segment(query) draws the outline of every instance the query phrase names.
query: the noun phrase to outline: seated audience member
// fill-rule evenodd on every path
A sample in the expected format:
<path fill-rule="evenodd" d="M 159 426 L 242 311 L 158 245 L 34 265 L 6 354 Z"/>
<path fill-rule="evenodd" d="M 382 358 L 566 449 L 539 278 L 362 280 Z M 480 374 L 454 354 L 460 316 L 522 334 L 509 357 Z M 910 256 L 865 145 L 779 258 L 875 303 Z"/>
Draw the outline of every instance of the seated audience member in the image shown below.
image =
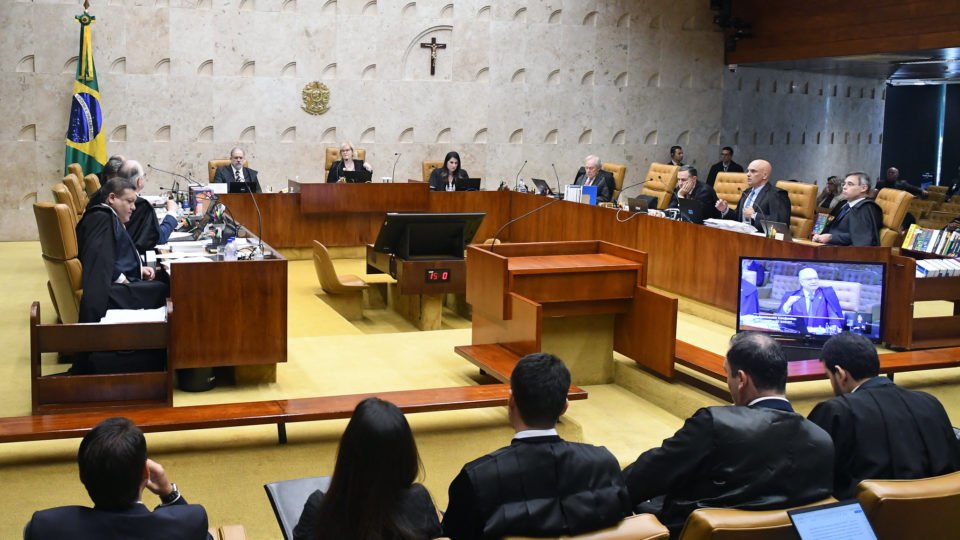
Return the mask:
<path fill-rule="evenodd" d="M 213 182 L 218 183 L 241 182 L 253 182 L 255 185 L 255 192 L 262 192 L 258 177 L 257 171 L 243 166 L 245 153 L 241 148 L 235 147 L 230 152 L 230 165 L 221 167 L 216 170 Z"/>
<path fill-rule="evenodd" d="M 585 158 L 584 165 L 580 170 L 575 181 L 575 185 L 593 186 L 597 186 L 597 203 L 612 201 L 612 196 L 615 190 L 615 181 L 611 172 L 602 170 L 602 163 L 599 157 L 594 155 L 590 155 Z"/>
<path fill-rule="evenodd" d="M 769 184 L 769 179 L 773 169 L 770 163 L 764 160 L 754 160 L 747 167 L 747 181 L 749 188 L 742 192 L 740 202 L 735 211 L 731 211 L 725 200 L 719 199 L 716 204 L 716 208 L 721 214 L 723 218 L 749 223 L 762 232 L 761 220 L 765 219 L 786 224 L 790 224 L 791 207 L 789 196 L 785 191 Z"/>
<path fill-rule="evenodd" d="M 847 246 L 880 246 L 880 230 L 883 224 L 883 211 L 873 200 L 866 197 L 870 190 L 870 179 L 867 174 L 860 172 L 852 172 L 845 177 L 840 198 L 846 202 L 832 212 L 832 219 L 821 234 L 813 235 L 813 241 L 834 245 Z"/>
<path fill-rule="evenodd" d="M 148 458 L 145 438 L 141 430 L 128 419 L 116 417 L 103 420 L 84 436 L 78 451 L 79 476 L 94 504 L 93 508 L 81 506 L 65 506 L 35 512 L 24 530 L 24 540 L 47 540 L 62 539 L 85 540 L 118 539 L 167 540 L 175 539 L 192 540 L 209 539 L 207 514 L 202 506 L 188 503 L 181 495 L 175 483 L 170 482 L 166 472 L 161 465 Z M 158 496 L 162 503 L 151 512 L 141 500 L 144 488 Z"/>
<path fill-rule="evenodd" d="M 372 173 L 372 166 L 360 159 L 355 157 L 355 150 L 351 142 L 344 142 L 340 148 L 340 155 L 341 159 L 333 163 L 330 168 L 327 179 L 327 183 L 335 183 L 340 180 L 344 171 L 358 171 L 362 169 Z"/>
<path fill-rule="evenodd" d="M 560 359 L 547 353 L 535 353 L 524 357 L 516 365 L 510 378 L 511 392 L 508 404 L 508 415 L 516 434 L 510 445 L 466 464 L 449 487 L 449 503 L 443 521 L 443 533 L 454 540 L 473 539 L 498 539 L 506 535 L 527 536 L 575 535 L 612 526 L 630 513 L 630 503 L 616 459 L 606 448 L 561 440 L 554 426 L 567 407 L 566 396 L 570 386 L 570 373 Z"/>
<path fill-rule="evenodd" d="M 863 479 L 914 479 L 947 474 L 960 469 L 960 446 L 944 407 L 936 398 L 928 394 L 899 387 L 889 378 L 879 376 L 880 365 L 876 347 L 865 337 L 851 333 L 843 333 L 829 339 L 824 345 L 820 356 L 836 397 L 817 405 L 807 418 L 831 434 L 835 450 L 834 481 L 834 496 L 839 499 L 855 498 L 858 484 Z"/>
<path fill-rule="evenodd" d="M 844 321 L 844 314 L 835 290 L 831 286 L 820 287 L 818 274 L 815 269 L 807 267 L 800 270 L 798 274 L 800 288 L 789 292 L 783 295 L 781 303 L 778 309 L 778 313 L 798 316 L 801 320 L 803 325 L 808 332 L 814 329 L 825 329 L 831 326 L 842 328 Z"/>
<path fill-rule="evenodd" d="M 732 147 L 726 146 L 721 149 L 720 156 L 721 160 L 711 166 L 707 176 L 706 184 L 712 187 L 715 185 L 717 175 L 721 172 L 741 173 L 744 172 L 743 167 L 732 160 L 734 152 Z"/>
<path fill-rule="evenodd" d="M 698 170 L 691 166 L 684 166 L 679 169 L 677 186 L 674 191 L 668 208 L 679 208 L 679 199 L 689 199 L 697 201 L 703 206 L 703 219 L 718 218 L 720 214 L 716 207 L 718 198 L 713 188 L 709 185 L 698 181 L 697 176 Z"/>
<path fill-rule="evenodd" d="M 373 397 L 361 401 L 357 406 L 341 438 L 331 483 L 326 493 L 315 491 L 308 499 L 294 531 L 294 540 L 335 539 L 430 539 L 440 536 L 438 513 L 426 488 L 415 482 L 422 466 L 411 429 L 402 412 L 392 403 Z"/>
<path fill-rule="evenodd" d="M 143 265 L 136 247 L 125 226 L 134 211 L 137 196 L 134 185 L 129 181 L 122 178 L 114 178 L 105 183 L 106 202 L 90 207 L 77 225 L 76 230 L 82 273 L 83 294 L 80 303 L 79 322 L 99 322 L 109 308 L 138 309 L 162 307 L 169 289 L 165 283 L 155 280 L 154 269 Z"/>
<path fill-rule="evenodd" d="M 431 173 L 429 180 L 430 191 L 457 191 L 457 180 L 463 180 L 469 178 L 467 171 L 461 168 L 461 160 L 459 155 L 455 150 L 447 153 L 444 159 L 444 167 L 435 169 Z"/>
<path fill-rule="evenodd" d="M 770 336 L 746 332 L 733 336 L 724 366 L 734 405 L 701 408 L 661 447 L 648 450 L 623 471 L 636 512 L 653 512 L 676 535 L 691 512 L 702 507 L 733 508 L 752 510 L 779 509 L 815 502 L 829 496 L 832 488 L 834 448 L 827 433 L 794 411 L 785 396 L 787 361 L 779 345 Z"/>
<path fill-rule="evenodd" d="M 900 171 L 895 167 L 889 167 L 886 171 L 884 180 L 878 180 L 872 199 L 876 197 L 876 193 L 885 188 L 906 191 L 918 198 L 926 198 L 928 192 L 904 180 L 900 179 Z"/>
<path fill-rule="evenodd" d="M 836 176 L 830 176 L 825 183 L 824 188 L 818 196 L 816 203 L 816 208 L 824 208 L 832 210 L 842 201 L 841 196 L 841 184 L 839 178 Z"/>
<path fill-rule="evenodd" d="M 675 145 L 670 147 L 670 164 L 674 165 L 679 167 L 684 165 L 683 161 L 684 153 L 682 147 L 678 145 Z"/>

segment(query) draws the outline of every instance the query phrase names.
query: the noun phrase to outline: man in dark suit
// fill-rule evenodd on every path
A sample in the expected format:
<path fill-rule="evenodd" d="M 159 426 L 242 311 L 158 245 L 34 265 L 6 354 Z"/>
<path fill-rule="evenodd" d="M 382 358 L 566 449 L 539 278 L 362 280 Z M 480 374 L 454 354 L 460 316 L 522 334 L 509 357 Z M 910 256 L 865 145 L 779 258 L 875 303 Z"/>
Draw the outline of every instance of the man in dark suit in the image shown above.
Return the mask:
<path fill-rule="evenodd" d="M 590 155 L 585 158 L 584 165 L 577 177 L 574 185 L 597 186 L 597 202 L 611 202 L 613 194 L 615 190 L 615 182 L 612 173 L 602 170 L 602 163 L 599 157 L 594 155 Z"/>
<path fill-rule="evenodd" d="M 721 161 L 711 166 L 706 180 L 706 184 L 712 187 L 715 185 L 717 175 L 721 172 L 727 172 L 740 173 L 744 172 L 743 167 L 736 162 L 732 161 L 733 151 L 732 147 L 724 146 L 720 152 Z"/>
<path fill-rule="evenodd" d="M 674 165 L 679 167 L 684 165 L 683 161 L 684 153 L 682 147 L 678 145 L 675 145 L 670 147 L 670 164 Z"/>
<path fill-rule="evenodd" d="M 715 208 L 718 198 L 713 188 L 708 185 L 698 181 L 697 176 L 698 170 L 691 166 L 682 166 L 678 173 L 677 187 L 674 191 L 668 208 L 679 208 L 679 199 L 688 199 L 696 201 L 702 206 L 702 219 L 718 218 L 720 214 Z"/>
<path fill-rule="evenodd" d="M 748 189 L 743 192 L 740 201 L 735 211 L 731 211 L 726 201 L 722 199 L 718 200 L 716 207 L 724 219 L 728 219 L 750 223 L 758 230 L 762 232 L 761 219 L 790 224 L 791 204 L 787 193 L 769 184 L 769 178 L 772 172 L 772 166 L 766 160 L 754 160 L 748 165 L 747 174 Z"/>
<path fill-rule="evenodd" d="M 689 514 L 698 508 L 780 509 L 819 501 L 830 495 L 832 487 L 833 445 L 827 433 L 794 411 L 785 396 L 787 361 L 779 345 L 768 335 L 745 332 L 733 336 L 724 366 L 734 405 L 708 407 L 698 410 L 675 435 L 664 441 L 661 447 L 648 450 L 623 471 L 636 512 L 653 512 L 676 536 Z"/>
<path fill-rule="evenodd" d="M 757 315 L 759 312 L 759 292 L 756 286 L 748 280 L 741 279 L 739 307 L 739 315 Z"/>
<path fill-rule="evenodd" d="M 240 147 L 236 147 L 231 150 L 230 155 L 231 165 L 220 167 L 215 172 L 214 183 L 245 182 L 253 182 L 255 185 L 255 192 L 262 192 L 257 175 L 257 171 L 243 166 L 244 156 L 244 152 Z"/>
<path fill-rule="evenodd" d="M 872 200 L 867 197 L 871 184 L 870 177 L 864 172 L 852 172 L 847 175 L 843 183 L 840 198 L 846 201 L 832 212 L 832 219 L 823 232 L 812 236 L 813 241 L 834 245 L 847 246 L 871 246 L 875 247 L 880 245 L 879 232 L 883 224 L 883 214 L 881 208 Z"/>
<path fill-rule="evenodd" d="M 560 359 L 546 353 L 535 353 L 522 358 L 515 367 L 510 378 L 511 392 L 508 403 L 508 415 L 516 434 L 511 445 L 468 463 L 450 485 L 448 506 L 442 522 L 443 533 L 454 540 L 473 539 L 498 539 L 504 536 L 544 536 L 575 535 L 612 526 L 630 513 L 630 503 L 616 459 L 606 448 L 561 440 L 554 426 L 567 407 L 566 395 L 570 385 L 570 373 Z"/>
<path fill-rule="evenodd" d="M 783 295 L 778 313 L 797 316 L 808 332 L 823 333 L 812 329 L 825 329 L 829 326 L 843 327 L 844 314 L 836 293 L 832 287 L 820 287 L 818 272 L 812 268 L 803 268 L 798 272 L 801 288 Z"/>
<path fill-rule="evenodd" d="M 834 494 L 837 499 L 855 498 L 857 484 L 864 479 L 914 479 L 947 474 L 960 469 L 960 446 L 944 408 L 936 398 L 928 394 L 901 388 L 888 378 L 879 376 L 879 359 L 875 347 L 866 337 L 851 333 L 843 333 L 831 338 L 825 343 L 820 356 L 836 397 L 817 405 L 807 418 L 831 434 L 835 449 Z"/>
<path fill-rule="evenodd" d="M 109 418 L 99 423 L 82 440 L 78 454 L 80 478 L 94 504 L 94 508 L 79 506 L 65 506 L 35 512 L 24 530 L 24 540 L 50 540 L 68 538 L 75 540 L 97 540 L 105 538 L 124 538 L 148 540 L 192 539 L 196 540 L 209 539 L 207 514 L 202 506 L 187 504 L 174 483 L 170 482 L 163 467 L 159 464 L 147 458 L 146 442 L 142 431 L 126 418 Z M 161 504 L 152 512 L 140 501 L 144 487 L 160 497 Z"/>

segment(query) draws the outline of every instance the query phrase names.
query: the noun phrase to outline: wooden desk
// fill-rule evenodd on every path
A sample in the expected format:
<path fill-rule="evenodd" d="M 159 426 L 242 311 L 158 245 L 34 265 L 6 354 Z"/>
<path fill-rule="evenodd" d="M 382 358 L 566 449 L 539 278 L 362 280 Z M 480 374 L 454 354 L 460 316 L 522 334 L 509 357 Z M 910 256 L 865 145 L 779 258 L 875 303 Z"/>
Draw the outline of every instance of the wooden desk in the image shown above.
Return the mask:
<path fill-rule="evenodd" d="M 300 193 L 300 214 L 331 213 L 371 213 L 402 212 L 421 212 L 428 210 L 428 200 L 429 186 L 425 184 L 400 183 L 380 184 L 364 183 L 360 184 L 352 183 L 315 183 L 297 182 L 290 180 L 289 185 L 290 193 Z"/>

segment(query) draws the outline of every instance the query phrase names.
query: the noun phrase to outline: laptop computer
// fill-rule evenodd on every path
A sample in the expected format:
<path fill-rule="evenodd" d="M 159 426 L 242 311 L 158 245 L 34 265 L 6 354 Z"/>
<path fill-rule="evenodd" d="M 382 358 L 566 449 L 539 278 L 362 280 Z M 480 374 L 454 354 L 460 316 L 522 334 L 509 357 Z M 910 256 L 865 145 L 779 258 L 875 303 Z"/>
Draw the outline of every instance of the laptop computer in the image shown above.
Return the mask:
<path fill-rule="evenodd" d="M 552 189 L 546 181 L 542 179 L 532 178 L 531 180 L 536 187 L 538 193 L 548 195 L 553 194 Z"/>
<path fill-rule="evenodd" d="M 456 191 L 480 191 L 481 180 L 480 178 L 457 178 L 455 182 Z"/>
<path fill-rule="evenodd" d="M 789 224 L 772 220 L 762 219 L 760 221 L 763 231 L 767 237 L 772 238 L 781 239 L 785 241 L 792 241 L 792 235 Z"/>
<path fill-rule="evenodd" d="M 627 199 L 629 210 L 640 213 L 647 213 L 650 208 L 657 209 L 660 200 L 655 196 L 645 195 L 641 195 L 634 198 L 632 197 Z"/>
<path fill-rule="evenodd" d="M 699 201 L 693 199 L 683 198 L 678 198 L 678 204 L 680 212 L 680 220 L 691 222 L 697 224 L 703 224 L 704 220 L 704 211 L 703 204 Z"/>
<path fill-rule="evenodd" d="M 360 170 L 352 171 L 341 171 L 340 176 L 346 179 L 346 183 L 367 183 L 372 181 L 372 173 L 362 168 Z"/>
<path fill-rule="evenodd" d="M 252 182 L 240 182 L 232 181 L 227 184 L 228 193 L 241 193 L 256 192 L 256 183 Z"/>
<path fill-rule="evenodd" d="M 859 502 L 855 500 L 787 511 L 788 515 L 801 540 L 818 540 L 826 538 L 841 538 L 849 540 L 876 540 L 877 538 Z"/>

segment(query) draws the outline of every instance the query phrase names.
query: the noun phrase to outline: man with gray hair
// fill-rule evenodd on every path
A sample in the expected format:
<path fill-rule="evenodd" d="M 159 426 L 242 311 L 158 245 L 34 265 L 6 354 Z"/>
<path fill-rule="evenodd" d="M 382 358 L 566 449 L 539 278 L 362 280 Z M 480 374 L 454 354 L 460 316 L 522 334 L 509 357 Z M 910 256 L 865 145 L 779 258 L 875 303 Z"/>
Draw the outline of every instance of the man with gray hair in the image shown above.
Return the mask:
<path fill-rule="evenodd" d="M 840 197 L 846 203 L 836 207 L 832 213 L 831 219 L 822 234 L 813 235 L 813 241 L 840 246 L 871 246 L 875 247 L 880 245 L 879 232 L 883 222 L 883 214 L 881 208 L 872 200 L 868 198 L 871 187 L 870 177 L 864 172 L 851 172 L 846 176 L 842 185 Z"/>
<path fill-rule="evenodd" d="M 244 166 L 245 158 L 244 150 L 239 147 L 234 147 L 230 152 L 230 165 L 221 167 L 216 170 L 213 182 L 218 183 L 243 182 L 254 183 L 254 192 L 262 192 L 257 175 L 257 171 Z"/>
<path fill-rule="evenodd" d="M 612 173 L 602 170 L 602 163 L 599 157 L 595 155 L 588 155 L 584 161 L 584 167 L 579 170 L 575 181 L 575 185 L 591 186 L 597 186 L 597 203 L 606 202 L 611 202 L 613 194 L 615 190 L 615 183 Z"/>
<path fill-rule="evenodd" d="M 165 206 L 166 213 L 159 219 L 151 203 L 140 195 L 145 186 L 146 176 L 142 165 L 134 160 L 126 160 L 119 171 L 119 176 L 131 182 L 135 187 L 137 194 L 136 207 L 126 227 L 139 252 L 144 253 L 155 248 L 159 244 L 165 244 L 178 225 L 176 214 L 178 208 L 176 202 L 171 199 L 167 199 Z"/>

